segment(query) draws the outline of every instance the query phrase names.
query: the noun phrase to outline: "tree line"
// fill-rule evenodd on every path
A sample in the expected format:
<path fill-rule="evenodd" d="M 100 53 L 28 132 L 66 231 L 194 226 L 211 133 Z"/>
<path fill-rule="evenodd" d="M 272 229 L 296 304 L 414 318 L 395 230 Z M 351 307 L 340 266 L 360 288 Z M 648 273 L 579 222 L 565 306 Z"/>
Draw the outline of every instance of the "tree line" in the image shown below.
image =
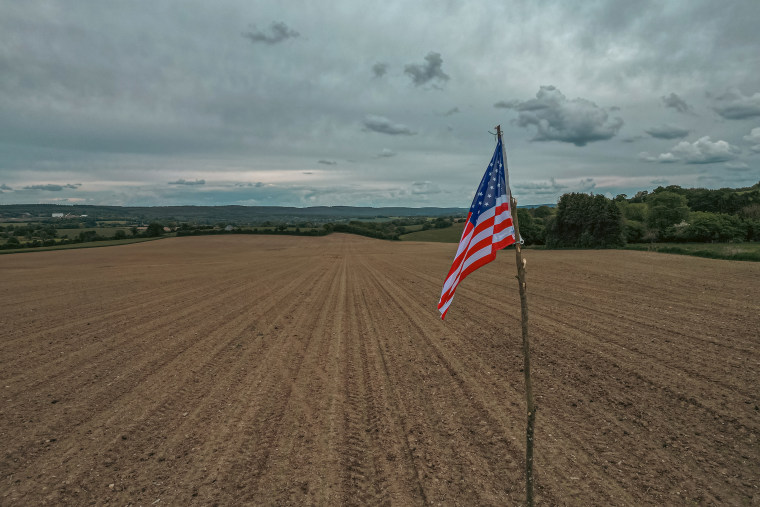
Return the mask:
<path fill-rule="evenodd" d="M 733 189 L 725 188 L 714 190 L 699 188 L 684 188 L 675 185 L 658 187 L 651 192 L 642 191 L 630 198 L 623 193 L 611 199 L 602 195 L 568 193 L 561 196 L 555 209 L 540 207 L 533 210 L 517 209 L 521 235 L 527 244 L 544 244 L 550 248 L 574 247 L 589 248 L 619 247 L 629 243 L 654 242 L 733 242 L 760 241 L 760 182 L 750 187 Z"/>

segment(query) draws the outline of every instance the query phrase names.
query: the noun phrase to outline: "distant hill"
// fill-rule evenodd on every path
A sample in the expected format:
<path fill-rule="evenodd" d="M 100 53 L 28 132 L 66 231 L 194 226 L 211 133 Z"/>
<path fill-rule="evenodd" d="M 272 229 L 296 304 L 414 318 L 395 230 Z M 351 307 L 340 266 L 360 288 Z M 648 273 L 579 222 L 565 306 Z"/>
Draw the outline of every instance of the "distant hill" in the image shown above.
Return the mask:
<path fill-rule="evenodd" d="M 467 208 L 449 208 L 427 207 L 418 208 L 402 207 L 383 207 L 321 206 L 300 208 L 294 207 L 268 206 L 172 206 L 138 207 L 38 204 L 14 204 L 0 206 L 0 217 L 8 218 L 26 216 L 45 218 L 50 218 L 54 212 L 96 218 L 100 220 L 173 220 L 178 221 L 256 223 L 267 221 L 311 221 L 322 222 L 339 220 L 384 218 L 388 217 L 455 216 L 466 216 Z"/>

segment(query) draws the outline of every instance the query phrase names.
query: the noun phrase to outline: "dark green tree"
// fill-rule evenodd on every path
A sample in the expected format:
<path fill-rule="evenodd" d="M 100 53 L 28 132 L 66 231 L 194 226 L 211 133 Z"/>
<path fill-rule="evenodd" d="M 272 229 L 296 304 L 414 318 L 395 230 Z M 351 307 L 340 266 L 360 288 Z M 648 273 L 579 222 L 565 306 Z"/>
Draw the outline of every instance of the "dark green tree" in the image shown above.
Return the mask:
<path fill-rule="evenodd" d="M 551 220 L 546 232 L 546 243 L 548 247 L 571 247 L 600 248 L 621 246 L 625 243 L 623 220 L 622 213 L 615 202 L 601 195 L 594 196 L 580 193 L 570 193 L 562 195 L 559 201 L 555 217 Z"/>
<path fill-rule="evenodd" d="M 554 210 L 548 206 L 542 205 L 533 210 L 533 216 L 536 218 L 543 219 L 550 216 L 554 215 Z"/>
<path fill-rule="evenodd" d="M 162 224 L 155 222 L 151 222 L 148 226 L 144 234 L 148 237 L 159 237 L 164 233 Z"/>
<path fill-rule="evenodd" d="M 685 227 L 677 227 L 674 231 L 668 230 L 670 236 L 677 241 L 716 242 L 739 242 L 744 241 L 747 237 L 748 225 L 738 217 L 730 214 L 703 212 L 698 211 L 691 213 L 688 219 L 688 225 Z"/>
<path fill-rule="evenodd" d="M 522 208 L 518 208 L 517 211 L 520 234 L 526 245 L 544 244 L 545 240 L 545 232 L 543 224 L 540 220 L 534 219 L 529 210 Z"/>
<path fill-rule="evenodd" d="M 667 228 L 684 221 L 688 218 L 690 211 L 688 206 L 686 197 L 677 193 L 669 191 L 660 191 L 647 196 L 646 202 L 647 206 L 647 224 L 651 230 L 656 231 L 660 236 L 664 236 Z"/>

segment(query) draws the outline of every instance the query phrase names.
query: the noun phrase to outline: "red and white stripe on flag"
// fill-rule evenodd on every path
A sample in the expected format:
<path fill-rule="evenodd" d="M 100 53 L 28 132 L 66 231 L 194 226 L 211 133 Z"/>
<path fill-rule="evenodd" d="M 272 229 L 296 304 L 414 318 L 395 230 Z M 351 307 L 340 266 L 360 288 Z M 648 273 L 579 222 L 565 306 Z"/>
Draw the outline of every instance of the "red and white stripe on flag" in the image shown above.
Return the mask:
<path fill-rule="evenodd" d="M 455 291 L 460 282 L 472 272 L 495 259 L 497 251 L 515 243 L 515 235 L 510 206 L 510 196 L 507 181 L 501 140 L 499 139 L 492 159 L 475 194 L 452 266 L 446 278 L 438 305 L 442 320 L 444 319 L 453 299 Z"/>

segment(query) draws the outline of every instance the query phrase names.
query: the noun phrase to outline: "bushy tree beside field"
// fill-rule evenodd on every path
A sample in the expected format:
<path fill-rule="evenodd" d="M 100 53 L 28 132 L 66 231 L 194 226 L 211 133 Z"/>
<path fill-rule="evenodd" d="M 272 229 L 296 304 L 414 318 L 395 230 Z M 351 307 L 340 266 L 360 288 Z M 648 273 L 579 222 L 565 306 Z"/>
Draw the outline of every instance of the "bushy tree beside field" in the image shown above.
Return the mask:
<path fill-rule="evenodd" d="M 157 222 L 151 222 L 148 226 L 145 232 L 145 236 L 150 237 L 158 237 L 164 234 L 163 225 Z"/>
<path fill-rule="evenodd" d="M 622 246 L 625 242 L 623 217 L 620 208 L 611 200 L 602 195 L 592 195 L 580 193 L 570 193 L 562 195 L 557 206 L 557 212 L 546 232 L 546 245 L 551 248 L 564 247 L 605 248 Z"/>
<path fill-rule="evenodd" d="M 687 220 L 689 216 L 690 210 L 685 197 L 677 193 L 665 191 L 649 195 L 646 200 L 647 208 L 647 224 L 649 229 L 664 237 L 668 228 Z"/>
<path fill-rule="evenodd" d="M 544 224 L 544 218 L 552 214 L 546 215 L 542 214 L 542 218 L 535 218 L 535 213 L 531 213 L 531 210 L 518 207 L 517 211 L 520 234 L 523 240 L 526 245 L 544 245 L 546 237 L 546 232 Z M 543 208 L 551 209 L 545 206 Z"/>

